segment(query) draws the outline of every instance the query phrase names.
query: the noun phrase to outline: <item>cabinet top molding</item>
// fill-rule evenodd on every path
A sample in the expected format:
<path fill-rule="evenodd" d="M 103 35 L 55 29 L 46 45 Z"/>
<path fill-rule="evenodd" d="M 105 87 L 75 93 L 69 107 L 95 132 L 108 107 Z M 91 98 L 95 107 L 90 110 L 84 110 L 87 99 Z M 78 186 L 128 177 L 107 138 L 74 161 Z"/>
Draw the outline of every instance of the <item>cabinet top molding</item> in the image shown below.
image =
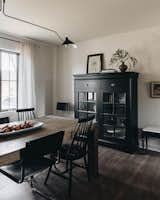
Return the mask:
<path fill-rule="evenodd" d="M 139 73 L 135 72 L 127 72 L 123 73 L 119 72 L 116 72 L 112 73 L 99 73 L 83 74 L 76 74 L 72 75 L 74 76 L 74 79 L 83 79 L 81 78 L 86 79 L 103 79 L 114 78 L 112 79 L 116 78 L 114 79 L 121 78 L 138 78 Z"/>

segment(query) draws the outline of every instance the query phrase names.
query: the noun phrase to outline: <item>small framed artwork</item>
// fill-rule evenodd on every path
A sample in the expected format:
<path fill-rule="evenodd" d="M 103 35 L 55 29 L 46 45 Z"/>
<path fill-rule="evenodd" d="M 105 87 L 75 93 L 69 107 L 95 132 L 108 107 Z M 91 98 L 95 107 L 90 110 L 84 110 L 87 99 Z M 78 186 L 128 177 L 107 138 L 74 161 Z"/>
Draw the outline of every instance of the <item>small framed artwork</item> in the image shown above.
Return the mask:
<path fill-rule="evenodd" d="M 103 54 L 91 54 L 93 55 L 88 55 L 87 60 L 87 73 L 97 73 L 101 71 L 102 69 Z"/>
<path fill-rule="evenodd" d="M 150 89 L 151 97 L 156 98 L 160 98 L 160 82 L 151 82 L 150 85 Z"/>

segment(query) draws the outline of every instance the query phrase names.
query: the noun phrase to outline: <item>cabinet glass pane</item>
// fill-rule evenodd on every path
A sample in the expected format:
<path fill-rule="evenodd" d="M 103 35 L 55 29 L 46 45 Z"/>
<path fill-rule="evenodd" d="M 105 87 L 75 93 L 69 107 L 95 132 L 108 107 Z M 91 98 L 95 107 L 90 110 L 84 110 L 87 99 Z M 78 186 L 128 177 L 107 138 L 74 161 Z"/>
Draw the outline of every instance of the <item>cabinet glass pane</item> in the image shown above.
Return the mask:
<path fill-rule="evenodd" d="M 124 105 L 115 105 L 115 111 L 114 109 L 115 113 L 115 114 L 120 115 L 125 115 L 126 113 L 126 106 Z"/>
<path fill-rule="evenodd" d="M 114 110 L 115 114 L 121 115 L 125 115 L 126 113 L 126 93 L 115 93 L 114 96 L 115 105 L 115 109 Z"/>
<path fill-rule="evenodd" d="M 120 139 L 125 139 L 126 134 L 126 130 L 127 129 L 118 127 L 112 126 L 104 126 L 104 137 L 108 137 Z"/>
<path fill-rule="evenodd" d="M 120 104 L 125 105 L 126 103 L 126 93 L 114 93 L 115 104 Z"/>
<path fill-rule="evenodd" d="M 87 102 L 79 102 L 79 110 L 87 111 Z"/>
<path fill-rule="evenodd" d="M 113 94 L 111 93 L 103 93 L 103 101 L 104 103 L 113 104 Z"/>
<path fill-rule="evenodd" d="M 117 117 L 116 124 L 117 126 L 122 128 L 126 128 L 126 119 L 121 117 Z"/>
<path fill-rule="evenodd" d="M 78 106 L 79 118 L 87 117 L 88 116 L 92 114 L 92 115 L 95 114 L 96 114 L 96 93 L 94 92 L 81 91 L 80 93 L 79 91 L 78 98 L 78 102 L 79 102 Z"/>
<path fill-rule="evenodd" d="M 96 93 L 94 92 L 88 92 L 88 101 L 96 101 Z"/>
<path fill-rule="evenodd" d="M 121 139 L 125 139 L 126 135 L 126 118 L 124 117 L 119 117 L 115 115 L 102 115 L 102 120 L 101 120 L 104 131 L 104 135 L 102 136 L 107 137 L 109 137 Z"/>
<path fill-rule="evenodd" d="M 113 125 L 111 126 L 116 125 L 116 118 L 112 116 L 109 116 L 105 115 L 104 117 L 103 115 L 102 123 L 103 121 L 103 125 Z"/>
<path fill-rule="evenodd" d="M 95 112 L 96 112 L 96 105 L 97 104 L 93 103 L 88 102 L 88 111 Z"/>
<path fill-rule="evenodd" d="M 103 93 L 103 113 L 109 114 L 113 114 L 114 112 L 113 108 L 115 107 L 113 107 L 114 99 L 113 94 L 111 93 Z"/>
<path fill-rule="evenodd" d="M 79 102 L 87 101 L 87 92 L 79 92 Z"/>
<path fill-rule="evenodd" d="M 103 112 L 107 114 L 113 114 L 113 104 L 103 104 Z"/>
<path fill-rule="evenodd" d="M 126 137 L 126 93 L 120 93 L 113 91 L 113 93 L 111 93 L 103 92 L 103 97 L 102 117 L 101 123 L 104 130 L 103 135 L 104 138 L 108 138 L 125 139 Z"/>
<path fill-rule="evenodd" d="M 87 113 L 81 112 L 79 112 L 78 117 L 79 118 L 86 118 L 87 117 Z"/>

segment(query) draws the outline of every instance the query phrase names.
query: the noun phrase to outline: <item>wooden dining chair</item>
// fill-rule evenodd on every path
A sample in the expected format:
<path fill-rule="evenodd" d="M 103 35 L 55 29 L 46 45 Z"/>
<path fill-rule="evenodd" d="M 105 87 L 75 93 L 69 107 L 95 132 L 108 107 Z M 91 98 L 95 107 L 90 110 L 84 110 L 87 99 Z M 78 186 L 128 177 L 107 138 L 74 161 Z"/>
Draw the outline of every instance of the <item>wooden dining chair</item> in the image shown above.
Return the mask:
<path fill-rule="evenodd" d="M 2 117 L 4 118 L 0 118 L 0 124 L 9 123 L 10 119 L 9 121 L 9 117 Z"/>
<path fill-rule="evenodd" d="M 20 121 L 31 120 L 36 118 L 35 108 L 26 108 L 24 109 L 17 109 L 16 111 L 18 115 L 18 120 Z"/>
<path fill-rule="evenodd" d="M 56 171 L 51 171 L 54 173 L 59 176 L 66 178 L 63 174 L 68 173 L 69 175 L 69 181 L 68 192 L 69 196 L 71 196 L 72 180 L 72 171 L 73 167 L 78 166 L 76 167 L 81 167 L 85 169 L 86 169 L 87 174 L 88 178 L 89 181 L 88 161 L 87 159 L 88 149 L 88 143 L 89 135 L 91 131 L 92 126 L 95 116 L 92 115 L 82 119 L 79 119 L 72 133 L 73 135 L 73 139 L 71 143 L 72 144 L 63 144 L 60 151 L 60 159 L 62 159 L 66 160 L 66 169 L 64 172 L 60 173 Z M 82 157 L 84 160 L 84 166 L 79 165 L 75 163 L 73 163 L 73 161 L 81 159 Z M 45 184 L 46 184 L 49 177 L 49 174 L 48 177 L 46 179 Z M 57 169 L 57 167 L 54 168 Z M 49 173 L 50 175 L 50 170 Z"/>
<path fill-rule="evenodd" d="M 33 187 L 33 178 L 35 174 L 42 171 L 47 168 L 49 168 L 49 173 L 51 169 L 53 164 L 55 164 L 56 160 L 57 151 L 60 150 L 64 134 L 64 131 L 61 131 L 54 134 L 38 139 L 26 143 L 26 147 L 20 152 L 20 157 L 21 157 L 20 161 L 1 167 L 0 168 L 0 172 L 5 175 L 12 180 L 17 183 L 22 183 L 25 181 L 30 181 L 30 184 L 33 191 L 37 193 L 41 196 L 47 199 L 52 199 L 52 198 Z M 50 155 L 51 154 L 52 159 L 47 158 L 46 155 Z M 48 179 L 48 173 L 46 178 Z"/>

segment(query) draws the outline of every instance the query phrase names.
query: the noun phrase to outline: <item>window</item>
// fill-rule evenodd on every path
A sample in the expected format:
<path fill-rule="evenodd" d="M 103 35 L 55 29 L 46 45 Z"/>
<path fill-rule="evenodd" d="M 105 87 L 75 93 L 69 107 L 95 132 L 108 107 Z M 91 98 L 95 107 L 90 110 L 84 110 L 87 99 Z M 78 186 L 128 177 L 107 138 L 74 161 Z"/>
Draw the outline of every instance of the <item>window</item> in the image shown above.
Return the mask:
<path fill-rule="evenodd" d="M 18 69 L 18 54 L 16 53 L 0 50 L 0 96 L 0 111 L 12 110 L 17 108 L 17 100 L 18 86 L 17 88 L 18 83 L 17 79 Z"/>

